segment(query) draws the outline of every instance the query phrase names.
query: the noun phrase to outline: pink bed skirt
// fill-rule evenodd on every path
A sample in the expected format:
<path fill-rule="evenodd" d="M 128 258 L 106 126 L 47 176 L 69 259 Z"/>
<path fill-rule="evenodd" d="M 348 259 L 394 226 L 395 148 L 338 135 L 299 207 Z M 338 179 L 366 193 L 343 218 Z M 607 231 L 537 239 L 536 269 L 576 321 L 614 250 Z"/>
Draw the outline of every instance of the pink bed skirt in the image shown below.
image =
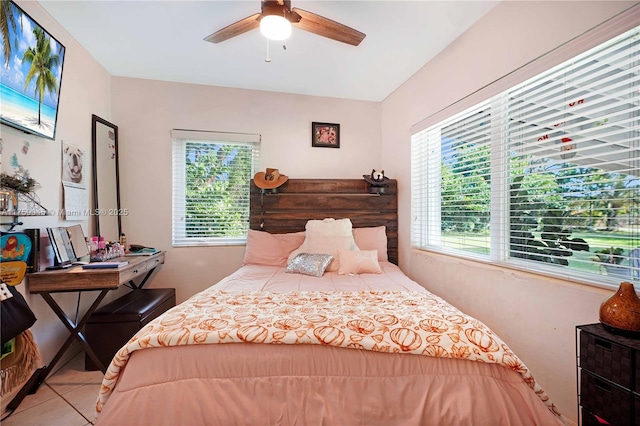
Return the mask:
<path fill-rule="evenodd" d="M 134 352 L 119 379 L 118 385 L 97 419 L 97 425 L 335 425 L 562 425 L 517 373 L 496 364 L 404 354 L 392 354 L 316 345 L 275 345 L 240 343 L 153 348 Z"/>

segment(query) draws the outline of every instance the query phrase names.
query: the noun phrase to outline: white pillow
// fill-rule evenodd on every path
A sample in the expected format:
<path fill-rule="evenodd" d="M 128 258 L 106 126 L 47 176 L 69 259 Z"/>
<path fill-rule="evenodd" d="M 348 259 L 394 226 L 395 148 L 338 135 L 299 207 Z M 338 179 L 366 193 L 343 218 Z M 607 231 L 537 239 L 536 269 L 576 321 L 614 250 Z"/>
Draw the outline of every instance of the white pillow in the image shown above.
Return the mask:
<path fill-rule="evenodd" d="M 353 237 L 352 230 L 352 224 L 349 218 L 336 220 L 332 218 L 328 218 L 321 220 L 308 220 L 305 227 L 305 239 L 301 246 L 290 254 L 288 258 L 288 264 L 300 253 L 311 253 L 330 254 L 334 258 L 325 271 L 337 271 L 339 268 L 338 249 L 349 250 L 359 250 Z"/>

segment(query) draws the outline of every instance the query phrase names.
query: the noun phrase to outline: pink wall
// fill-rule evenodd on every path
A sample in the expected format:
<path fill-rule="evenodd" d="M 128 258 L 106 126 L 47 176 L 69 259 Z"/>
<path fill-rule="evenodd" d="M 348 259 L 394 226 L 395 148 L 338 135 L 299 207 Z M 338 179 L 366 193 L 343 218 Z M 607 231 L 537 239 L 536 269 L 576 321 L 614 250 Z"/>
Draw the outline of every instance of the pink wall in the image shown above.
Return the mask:
<path fill-rule="evenodd" d="M 602 22 L 631 6 L 634 2 L 601 1 L 571 2 L 508 2 L 501 3 L 386 99 L 382 102 L 382 155 L 384 169 L 399 180 L 400 254 L 402 267 L 412 278 L 466 312 L 480 319 L 496 331 L 524 361 L 563 414 L 575 421 L 577 413 L 574 326 L 598 321 L 598 309 L 602 300 L 613 292 L 574 282 L 550 278 L 423 251 L 410 250 L 410 142 L 411 126 Z M 640 10 L 636 10 L 637 20 L 640 25 Z"/>
<path fill-rule="evenodd" d="M 262 133 L 262 168 L 276 167 L 292 178 L 358 178 L 372 168 L 383 167 L 389 176 L 399 180 L 401 265 L 414 279 L 495 329 L 522 358 L 565 415 L 576 419 L 574 325 L 597 321 L 597 306 L 611 291 L 562 280 L 557 280 L 436 254 L 409 250 L 410 202 L 410 126 L 631 5 L 631 2 L 602 1 L 570 2 L 503 2 L 381 103 L 364 102 L 112 77 L 34 1 L 18 2 L 35 19 L 67 47 L 57 141 L 39 139 L 2 126 L 4 171 L 10 155 L 29 141 L 31 154 L 20 159 L 44 187 L 38 192 L 43 204 L 53 210 L 61 207 L 59 155 L 61 140 L 90 150 L 90 117 L 94 113 L 120 126 L 122 206 L 131 212 L 122 221 L 130 243 L 149 244 L 168 251 L 167 260 L 151 287 L 177 287 L 179 302 L 217 281 L 240 266 L 245 246 L 171 249 L 171 146 L 169 132 L 174 128 Z M 64 328 L 39 297 L 26 296 L 39 319 L 33 329 L 46 364 L 67 336 Z M 311 148 L 310 129 L 312 120 L 341 123 L 341 149 Z M 42 228 L 62 223 L 57 217 L 27 218 L 24 226 Z M 57 298 L 67 311 L 74 311 L 77 294 L 64 294 Z M 82 222 L 88 232 L 90 223 Z"/>
<path fill-rule="evenodd" d="M 239 267 L 244 253 L 244 246 L 171 248 L 171 145 L 170 132 L 173 128 L 262 134 L 260 171 L 272 166 L 291 178 L 359 178 L 373 168 L 380 167 L 380 103 L 246 90 L 115 77 L 112 84 L 114 123 L 119 126 L 119 136 L 122 206 L 131 212 L 123 220 L 123 228 L 129 243 L 137 243 L 167 250 L 166 263 L 153 282 L 152 287 L 176 287 L 179 302 L 213 284 Z M 340 149 L 311 147 L 311 125 L 312 121 L 340 123 Z"/>
<path fill-rule="evenodd" d="M 91 176 L 91 114 L 95 113 L 108 119 L 111 113 L 111 76 L 35 1 L 17 1 L 19 5 L 36 21 L 66 47 L 61 89 L 57 132 L 55 141 L 36 137 L 3 125 L 0 134 L 3 143 L 1 161 L 1 171 L 12 174 L 11 157 L 15 152 L 19 162 L 42 187 L 36 192 L 41 204 L 48 209 L 54 211 L 56 215 L 42 217 L 20 217 L 24 228 L 38 228 L 46 235 L 45 228 L 80 223 L 88 234 L 93 226 L 86 220 L 79 222 L 67 222 L 56 214 L 62 207 L 61 168 L 61 147 L 62 141 L 82 149 L 87 155 L 85 175 Z M 28 294 L 28 282 L 18 286 L 38 319 L 31 330 L 39 347 L 44 365 L 48 363 L 69 335 L 67 330 L 40 296 Z M 56 294 L 55 299 L 70 316 L 74 317 L 78 296 L 74 293 Z M 91 302 L 86 296 L 81 299 L 80 312 L 85 312 Z M 12 399 L 10 395 L 3 398 L 3 407 Z M 91 180 L 87 180 L 87 192 L 91 190 Z M 22 148 L 28 144 L 26 155 Z M 68 351 L 66 355 L 73 355 L 73 351 Z M 57 366 L 64 365 L 64 359 Z M 6 223 L 6 217 L 1 222 Z"/>

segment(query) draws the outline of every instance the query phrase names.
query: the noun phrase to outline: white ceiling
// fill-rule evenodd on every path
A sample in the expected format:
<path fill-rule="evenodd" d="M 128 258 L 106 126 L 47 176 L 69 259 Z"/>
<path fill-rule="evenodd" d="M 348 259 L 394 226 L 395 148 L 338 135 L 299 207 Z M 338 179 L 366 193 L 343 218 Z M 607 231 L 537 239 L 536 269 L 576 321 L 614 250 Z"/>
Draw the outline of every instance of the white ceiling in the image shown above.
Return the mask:
<path fill-rule="evenodd" d="M 284 50 L 281 42 L 270 42 L 270 63 L 265 62 L 267 42 L 257 29 L 217 44 L 203 41 L 206 36 L 234 22 L 260 11 L 260 0 L 212 1 L 129 1 L 97 0 L 71 1 L 41 0 L 40 4 L 113 76 L 129 77 L 361 100 L 381 101 L 496 5 L 499 1 L 356 1 L 292 0 L 292 5 L 344 24 L 365 33 L 366 37 L 360 45 L 355 47 L 294 28 Z"/>

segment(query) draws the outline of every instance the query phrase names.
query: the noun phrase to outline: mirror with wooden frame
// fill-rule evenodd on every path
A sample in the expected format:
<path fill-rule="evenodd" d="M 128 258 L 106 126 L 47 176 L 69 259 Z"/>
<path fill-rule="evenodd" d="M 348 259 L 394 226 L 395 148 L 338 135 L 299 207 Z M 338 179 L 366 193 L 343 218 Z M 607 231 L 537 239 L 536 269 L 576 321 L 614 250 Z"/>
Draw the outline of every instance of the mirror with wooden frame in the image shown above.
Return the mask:
<path fill-rule="evenodd" d="M 93 197 L 94 203 L 94 218 L 95 234 L 101 237 L 106 241 L 118 241 L 121 234 L 120 202 L 118 160 L 118 127 L 111 123 L 95 115 L 92 115 L 92 141 L 94 189 Z"/>

